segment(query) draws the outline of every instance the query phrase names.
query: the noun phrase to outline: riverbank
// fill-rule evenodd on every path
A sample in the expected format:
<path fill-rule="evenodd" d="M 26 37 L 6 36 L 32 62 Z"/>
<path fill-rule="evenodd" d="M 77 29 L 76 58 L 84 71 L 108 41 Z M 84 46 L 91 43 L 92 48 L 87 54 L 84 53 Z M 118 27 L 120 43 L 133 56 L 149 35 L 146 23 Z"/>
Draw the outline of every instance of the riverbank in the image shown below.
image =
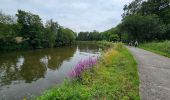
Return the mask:
<path fill-rule="evenodd" d="M 152 52 L 162 55 L 168 57 L 170 57 L 170 41 L 166 41 L 162 42 L 158 42 L 144 43 L 139 45 L 139 47 Z"/>
<path fill-rule="evenodd" d="M 108 44 L 112 44 L 113 47 L 103 52 L 103 53 L 99 59 L 98 58 L 98 63 L 94 66 L 93 66 L 91 70 L 85 70 L 81 75 L 81 81 L 76 78 L 70 82 L 66 80 L 61 86 L 51 89 L 45 92 L 44 93 L 43 95 L 36 98 L 38 100 L 44 100 L 65 99 L 114 99 L 112 98 L 119 100 L 121 99 L 126 100 L 130 100 L 135 99 L 133 100 L 138 100 L 140 99 L 139 94 L 139 81 L 137 69 L 137 64 L 133 57 L 125 47 L 120 43 L 115 44 L 111 43 Z M 105 45 L 105 43 L 101 43 L 101 45 Z"/>

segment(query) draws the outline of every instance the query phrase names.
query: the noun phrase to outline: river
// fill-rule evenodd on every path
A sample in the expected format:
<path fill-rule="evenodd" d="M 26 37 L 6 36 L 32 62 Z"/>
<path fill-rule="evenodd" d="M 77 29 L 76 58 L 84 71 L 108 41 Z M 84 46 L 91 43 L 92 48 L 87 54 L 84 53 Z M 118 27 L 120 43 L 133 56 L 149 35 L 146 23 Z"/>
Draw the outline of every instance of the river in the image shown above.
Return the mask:
<path fill-rule="evenodd" d="M 94 45 L 77 45 L 73 46 L 57 48 L 45 49 L 14 52 L 0 54 L 0 100 L 20 100 L 24 98 L 28 98 L 28 99 L 32 96 L 37 96 L 41 94 L 46 90 L 51 88 L 63 82 L 65 78 L 69 78 L 68 75 L 69 71 L 74 67 L 77 62 L 88 57 L 91 57 L 100 55 L 100 48 Z"/>

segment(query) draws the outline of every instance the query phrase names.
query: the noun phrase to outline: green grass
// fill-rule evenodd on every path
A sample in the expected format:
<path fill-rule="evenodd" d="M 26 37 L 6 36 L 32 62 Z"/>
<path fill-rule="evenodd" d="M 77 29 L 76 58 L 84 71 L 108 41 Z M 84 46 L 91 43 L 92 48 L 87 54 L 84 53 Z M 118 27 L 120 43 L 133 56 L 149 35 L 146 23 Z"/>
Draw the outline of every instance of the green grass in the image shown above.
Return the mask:
<path fill-rule="evenodd" d="M 155 53 L 168 57 L 170 57 L 170 41 L 166 41 L 162 42 L 158 42 L 144 43 L 139 45 L 139 47 L 144 49 L 147 50 L 148 50 Z"/>
<path fill-rule="evenodd" d="M 36 100 L 78 100 L 80 99 L 85 100 L 89 100 L 94 99 L 101 100 L 105 99 L 112 100 L 140 100 L 139 93 L 139 80 L 137 70 L 137 64 L 133 57 L 125 47 L 120 42 L 110 49 L 104 52 L 103 53 L 97 65 L 90 71 L 84 71 L 82 74 L 82 80 L 80 81 L 72 80 L 70 83 L 67 79 L 61 86 L 45 91 L 43 95 L 36 98 Z"/>

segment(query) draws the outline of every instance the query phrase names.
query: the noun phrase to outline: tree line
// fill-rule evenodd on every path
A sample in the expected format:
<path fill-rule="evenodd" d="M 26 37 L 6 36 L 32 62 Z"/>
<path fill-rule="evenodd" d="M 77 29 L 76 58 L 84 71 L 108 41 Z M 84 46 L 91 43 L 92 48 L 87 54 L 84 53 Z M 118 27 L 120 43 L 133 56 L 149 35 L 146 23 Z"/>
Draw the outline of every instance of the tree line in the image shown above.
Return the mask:
<path fill-rule="evenodd" d="M 79 32 L 76 40 L 81 41 L 100 41 L 104 40 L 109 41 L 119 41 L 120 39 L 119 34 L 116 33 L 118 33 L 116 28 L 113 28 L 104 32 L 99 32 L 95 30 L 92 32 Z"/>
<path fill-rule="evenodd" d="M 142 42 L 145 41 L 150 41 L 165 40 L 169 40 L 170 38 L 170 0 L 134 0 L 129 4 L 124 6 L 124 12 L 122 16 L 123 18 L 122 22 L 119 25 L 120 31 L 125 34 L 128 34 L 127 40 L 133 40 L 135 39 Z"/>
<path fill-rule="evenodd" d="M 22 10 L 18 10 L 17 14 L 15 16 L 11 16 L 3 13 L 4 12 L 0 12 L 0 50 L 14 50 L 31 49 L 48 48 L 62 46 L 66 45 L 70 45 L 74 42 L 76 37 L 76 33 L 70 29 L 69 28 L 65 28 L 61 26 L 56 22 L 51 19 L 46 22 L 45 25 L 43 23 L 40 17 L 37 15 L 30 12 L 27 12 Z"/>
<path fill-rule="evenodd" d="M 124 9 L 124 13 L 122 15 L 122 20 L 120 24 L 119 24 L 115 27 L 103 32 L 98 32 L 98 35 L 95 35 L 95 38 L 92 40 L 97 40 L 97 39 L 101 40 L 114 41 L 121 41 L 126 42 L 134 40 L 137 40 L 141 42 L 157 41 L 164 40 L 169 40 L 170 38 L 170 0 L 133 0 L 132 2 L 124 6 L 123 11 Z M 80 32 L 78 36 L 78 39 L 81 40 L 90 40 L 92 39 L 88 32 Z M 94 34 L 94 32 L 91 32 L 91 34 Z"/>

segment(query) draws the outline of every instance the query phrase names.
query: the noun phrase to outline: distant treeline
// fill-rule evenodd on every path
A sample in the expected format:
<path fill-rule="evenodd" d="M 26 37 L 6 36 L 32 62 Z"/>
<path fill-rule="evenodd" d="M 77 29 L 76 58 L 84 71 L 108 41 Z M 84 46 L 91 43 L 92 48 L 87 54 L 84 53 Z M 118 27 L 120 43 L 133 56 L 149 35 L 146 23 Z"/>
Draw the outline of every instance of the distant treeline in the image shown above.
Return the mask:
<path fill-rule="evenodd" d="M 57 22 L 55 22 L 51 19 L 46 22 L 44 26 L 41 19 L 38 15 L 37 15 L 30 12 L 26 12 L 21 10 L 18 10 L 18 13 L 14 16 L 7 15 L 2 12 L 0 12 L 0 51 L 13 50 L 31 49 L 46 48 L 61 46 L 68 45 L 72 44 L 75 40 L 77 34 L 70 29 L 61 27 Z"/>
<path fill-rule="evenodd" d="M 78 36 L 78 40 L 99 40 L 118 41 L 123 41 L 127 42 L 133 40 L 137 40 L 143 42 L 157 41 L 164 40 L 170 40 L 170 0 L 133 0 L 132 2 L 127 5 L 124 6 L 124 12 L 122 15 L 122 22 L 114 28 L 111 29 L 104 32 L 100 32 L 100 33 L 95 31 L 93 32 L 80 32 Z M 84 34 L 87 33 L 89 34 Z"/>
<path fill-rule="evenodd" d="M 82 32 L 78 33 L 78 35 L 77 40 L 82 41 L 99 41 L 103 40 L 110 41 L 120 41 L 121 39 L 121 37 L 118 33 L 116 29 L 111 29 L 111 30 L 103 32 L 99 32 L 95 31 L 91 32 Z"/>

